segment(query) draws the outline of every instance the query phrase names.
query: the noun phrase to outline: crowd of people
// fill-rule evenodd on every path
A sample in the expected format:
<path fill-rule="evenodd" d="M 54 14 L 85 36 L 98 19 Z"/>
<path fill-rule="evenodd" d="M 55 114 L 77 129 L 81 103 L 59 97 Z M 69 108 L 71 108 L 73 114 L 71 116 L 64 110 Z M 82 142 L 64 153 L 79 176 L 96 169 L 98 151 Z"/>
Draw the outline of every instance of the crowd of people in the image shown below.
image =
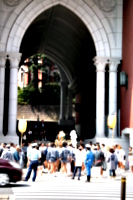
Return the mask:
<path fill-rule="evenodd" d="M 32 181 L 34 182 L 38 173 L 42 174 L 47 173 L 53 176 L 57 176 L 57 172 L 60 172 L 64 177 L 69 176 L 73 179 L 75 179 L 76 173 L 79 181 L 82 174 L 86 175 L 86 181 L 90 183 L 92 171 L 93 171 L 93 176 L 98 177 L 103 177 L 103 171 L 108 169 L 108 175 L 110 179 L 115 179 L 117 170 L 118 171 L 124 172 L 125 169 L 126 157 L 124 149 L 118 144 L 109 147 L 104 144 L 97 143 L 93 144 L 90 141 L 89 144 L 85 144 L 81 141 L 77 142 L 76 147 L 73 147 L 71 140 L 67 141 L 68 140 L 61 140 L 57 146 L 56 142 L 51 142 L 47 143 L 41 142 L 37 143 L 36 141 L 29 143 L 27 147 L 23 142 L 22 147 L 21 147 L 12 143 L 6 144 L 1 142 L 0 149 L 0 157 L 2 158 L 11 160 L 20 164 L 22 168 L 27 168 L 27 173 L 25 177 L 24 181 L 28 181 L 31 175 L 33 169 L 33 174 Z M 133 175 L 133 151 L 132 147 L 129 147 L 129 152 L 127 160 L 128 159 L 129 169 Z"/>

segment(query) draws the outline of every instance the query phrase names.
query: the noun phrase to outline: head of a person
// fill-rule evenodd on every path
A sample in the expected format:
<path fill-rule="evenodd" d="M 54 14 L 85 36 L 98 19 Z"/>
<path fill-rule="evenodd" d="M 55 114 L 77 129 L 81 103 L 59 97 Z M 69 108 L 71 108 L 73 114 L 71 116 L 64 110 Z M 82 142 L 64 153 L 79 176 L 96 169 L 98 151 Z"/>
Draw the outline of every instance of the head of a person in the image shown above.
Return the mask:
<path fill-rule="evenodd" d="M 63 143 L 63 147 L 66 147 L 67 146 L 67 142 L 64 141 Z"/>
<path fill-rule="evenodd" d="M 5 144 L 3 143 L 1 143 L 1 147 L 4 148 L 5 148 Z"/>
<path fill-rule="evenodd" d="M 10 143 L 8 144 L 6 144 L 6 148 L 9 149 L 10 149 L 11 145 L 10 147 Z"/>
<path fill-rule="evenodd" d="M 90 140 L 89 145 L 92 146 L 92 142 Z"/>
<path fill-rule="evenodd" d="M 17 144 L 16 149 L 18 152 L 21 151 L 21 147 L 18 145 Z"/>
<path fill-rule="evenodd" d="M 85 146 L 84 143 L 80 143 L 80 146 L 83 150 Z"/>
<path fill-rule="evenodd" d="M 114 148 L 112 146 L 109 151 L 111 152 L 109 153 L 114 153 Z"/>
<path fill-rule="evenodd" d="M 79 145 L 78 149 L 80 150 L 78 151 L 82 151 L 82 149 L 80 145 Z"/>
<path fill-rule="evenodd" d="M 129 152 L 132 152 L 132 147 L 130 145 L 129 150 Z"/>
<path fill-rule="evenodd" d="M 98 148 L 96 144 L 93 145 L 93 150 L 95 150 L 95 152 Z"/>
<path fill-rule="evenodd" d="M 103 142 L 101 145 L 101 148 L 104 148 L 105 146 L 105 144 Z"/>
<path fill-rule="evenodd" d="M 97 146 L 97 150 L 100 150 L 100 144 L 95 145 Z"/>
<path fill-rule="evenodd" d="M 51 142 L 50 148 L 51 146 L 52 148 L 55 147 L 55 142 Z"/>
<path fill-rule="evenodd" d="M 86 146 L 85 146 L 87 150 L 91 150 L 91 145 L 90 144 L 86 144 Z"/>
<path fill-rule="evenodd" d="M 33 143 L 31 144 L 32 148 L 37 148 L 38 144 L 37 143 Z"/>

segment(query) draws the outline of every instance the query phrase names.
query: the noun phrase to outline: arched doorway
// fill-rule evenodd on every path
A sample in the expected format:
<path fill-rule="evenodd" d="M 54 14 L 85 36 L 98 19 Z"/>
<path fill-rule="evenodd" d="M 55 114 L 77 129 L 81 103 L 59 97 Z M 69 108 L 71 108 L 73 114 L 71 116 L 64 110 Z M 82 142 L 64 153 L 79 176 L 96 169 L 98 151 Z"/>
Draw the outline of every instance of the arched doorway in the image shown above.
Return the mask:
<path fill-rule="evenodd" d="M 30 3 L 24 2 L 19 4 L 10 15 L 14 17 L 9 17 L 3 29 L 3 33 L 1 37 L 1 42 L 2 44 L 0 48 L 4 55 L 9 55 L 10 61 L 12 61 L 10 69 L 16 73 L 16 69 L 18 65 L 18 61 L 21 56 L 18 52 L 20 52 L 20 45 L 22 44 L 22 40 L 25 33 L 28 29 L 34 20 L 42 13 L 55 6 L 61 5 L 65 8 L 69 10 L 83 22 L 90 33 L 95 45 L 96 56 L 94 60 L 96 67 L 96 75 L 98 79 L 96 87 L 97 98 L 96 99 L 96 133 L 98 137 L 104 136 L 104 89 L 105 91 L 104 82 L 104 76 L 105 64 L 110 60 L 111 68 L 110 74 L 114 73 L 113 78 L 111 75 L 111 79 L 115 80 L 116 69 L 121 56 L 121 49 L 118 50 L 117 46 L 114 47 L 115 41 L 115 37 L 113 29 L 108 20 L 101 10 L 98 4 L 91 0 L 89 2 L 83 1 L 55 1 L 49 0 L 51 1 L 31 1 Z M 81 89 L 82 84 L 80 86 L 80 78 L 78 78 L 77 82 L 77 77 L 81 77 L 83 76 L 82 70 L 85 65 L 80 65 L 76 59 L 77 63 L 74 62 L 72 66 L 69 61 L 70 60 L 72 61 L 70 54 L 70 58 L 66 60 L 61 56 L 59 57 L 63 59 L 58 60 L 57 56 L 53 55 L 56 53 L 53 50 L 51 53 L 50 49 L 47 49 L 47 54 L 53 58 L 56 63 L 60 66 L 67 77 L 69 81 L 69 86 L 73 91 L 77 90 L 79 85 Z M 14 108 L 16 104 L 16 96 L 14 100 L 10 93 L 9 106 L 11 112 L 8 116 L 9 121 L 10 121 L 9 125 L 10 129 L 8 132 L 9 133 L 15 134 L 15 127 L 16 113 L 13 111 L 11 102 L 14 102 Z M 113 105 L 113 109 L 110 105 L 110 107 L 113 111 L 117 104 L 112 104 L 115 98 L 115 95 L 113 100 L 111 97 L 111 105 Z M 88 92 L 88 86 L 84 91 L 84 95 L 87 100 L 86 89 Z M 81 132 L 86 132 L 88 139 L 88 131 L 86 128 Z M 14 74 L 11 80 L 18 78 Z M 1 122 L 3 119 L 3 111 L 1 114 Z M 77 65 L 82 67 L 77 71 Z M 3 54 L 1 54 L 2 58 L 2 64 L 3 62 Z M 74 28 L 75 24 L 70 23 Z M 9 83 L 12 89 L 13 84 Z M 100 79 L 103 78 L 102 85 Z M 110 90 L 111 94 L 113 91 L 111 88 Z M 93 116 L 90 112 L 90 118 Z M 57 53 L 61 55 L 61 51 Z M 85 79 L 83 79 L 83 83 L 85 83 Z M 92 83 L 91 78 L 89 83 Z M 76 78 L 74 75 L 76 72 Z M 115 86 L 111 86 L 112 89 Z M 0 132 L 2 129 L 1 125 Z M 75 55 L 73 53 L 72 57 Z M 87 79 L 89 77 L 86 75 Z M 55 47 L 52 49 L 56 49 Z M 75 66 L 75 68 L 72 67 Z M 3 97 L 2 100 L 3 103 Z M 87 110 L 90 111 L 90 109 Z"/>
<path fill-rule="evenodd" d="M 27 58 L 32 55 L 36 53 L 44 53 L 50 56 L 56 63 L 64 72 L 68 80 L 68 83 L 71 84 L 71 82 L 75 80 L 75 86 L 72 92 L 76 94 L 81 92 L 80 113 L 80 118 L 78 122 L 81 126 L 81 134 L 83 138 L 93 138 L 95 135 L 95 128 L 96 106 L 96 81 L 95 68 L 93 64 L 93 59 L 96 55 L 95 47 L 90 33 L 85 25 L 82 20 L 71 11 L 61 5 L 57 5 L 52 7 L 45 11 L 36 18 L 31 24 L 25 33 L 20 46 L 20 50 L 18 50 L 22 53 L 21 64 Z"/>

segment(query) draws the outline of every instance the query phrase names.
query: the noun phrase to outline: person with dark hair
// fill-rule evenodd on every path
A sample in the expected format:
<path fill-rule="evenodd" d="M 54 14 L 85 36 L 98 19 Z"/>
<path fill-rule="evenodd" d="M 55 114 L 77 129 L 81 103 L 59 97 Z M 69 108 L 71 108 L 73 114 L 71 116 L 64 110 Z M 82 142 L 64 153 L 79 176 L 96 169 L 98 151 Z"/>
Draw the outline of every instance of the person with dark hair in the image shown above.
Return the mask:
<path fill-rule="evenodd" d="M 56 175 L 56 171 L 57 161 L 59 158 L 59 154 L 56 148 L 55 149 L 55 144 L 53 141 L 50 146 L 51 147 L 47 154 L 47 158 L 50 164 L 51 168 L 51 175 L 52 173 L 55 177 Z"/>
<path fill-rule="evenodd" d="M 71 154 L 69 149 L 67 147 L 67 142 L 63 142 L 62 146 L 63 146 L 61 150 L 60 158 L 61 162 L 62 173 L 63 172 L 66 178 L 67 175 L 67 161 L 68 163 L 71 157 Z"/>
<path fill-rule="evenodd" d="M 86 182 L 90 182 L 91 174 L 91 168 L 93 164 L 94 160 L 94 155 L 91 150 L 91 146 L 88 144 L 86 144 L 86 151 L 87 149 L 86 157 L 84 162 L 86 169 L 87 178 Z"/>
<path fill-rule="evenodd" d="M 84 161 L 86 157 L 86 151 L 84 143 L 82 143 L 84 142 L 80 143 L 80 147 L 82 148 L 82 155 Z M 81 173 L 84 174 L 85 172 L 85 165 L 83 161 L 82 166 Z"/>
<path fill-rule="evenodd" d="M 82 154 L 82 149 L 80 145 L 77 145 L 77 148 L 75 152 L 75 166 L 73 175 L 72 179 L 74 179 L 76 174 L 77 170 L 79 170 L 78 179 L 79 181 L 80 179 L 81 173 L 82 163 L 84 162 Z"/>
<path fill-rule="evenodd" d="M 93 166 L 95 170 L 95 176 L 97 177 L 101 176 L 102 178 L 103 174 L 103 170 L 102 167 L 104 159 L 104 155 L 100 148 L 100 145 L 98 144 L 97 143 L 95 147 L 94 145 L 94 150 L 96 150 L 94 154 L 94 165 Z"/>
<path fill-rule="evenodd" d="M 107 160 L 107 162 L 110 164 L 108 165 L 109 171 L 109 175 L 111 179 L 113 177 L 114 179 L 116 175 L 115 171 L 116 169 L 116 165 L 118 161 L 117 154 L 116 156 L 115 152 L 113 148 L 110 148 L 109 152 L 110 150 L 110 154 Z"/>
<path fill-rule="evenodd" d="M 14 160 L 16 163 L 19 163 L 20 159 L 20 153 L 21 149 L 19 145 L 17 145 L 14 153 L 13 152 Z"/>

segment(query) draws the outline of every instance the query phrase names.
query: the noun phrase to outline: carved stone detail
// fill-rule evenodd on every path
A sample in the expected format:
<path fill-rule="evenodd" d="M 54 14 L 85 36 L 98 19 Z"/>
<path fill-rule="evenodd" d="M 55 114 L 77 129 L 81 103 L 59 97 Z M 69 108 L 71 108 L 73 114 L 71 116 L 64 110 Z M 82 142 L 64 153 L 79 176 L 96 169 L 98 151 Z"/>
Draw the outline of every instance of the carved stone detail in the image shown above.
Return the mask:
<path fill-rule="evenodd" d="M 105 12 L 109 12 L 113 11 L 116 5 L 116 0 L 100 0 L 98 1 L 99 7 L 100 9 Z"/>
<path fill-rule="evenodd" d="M 13 7 L 19 4 L 20 0 L 3 0 L 4 3 L 8 6 Z"/>

